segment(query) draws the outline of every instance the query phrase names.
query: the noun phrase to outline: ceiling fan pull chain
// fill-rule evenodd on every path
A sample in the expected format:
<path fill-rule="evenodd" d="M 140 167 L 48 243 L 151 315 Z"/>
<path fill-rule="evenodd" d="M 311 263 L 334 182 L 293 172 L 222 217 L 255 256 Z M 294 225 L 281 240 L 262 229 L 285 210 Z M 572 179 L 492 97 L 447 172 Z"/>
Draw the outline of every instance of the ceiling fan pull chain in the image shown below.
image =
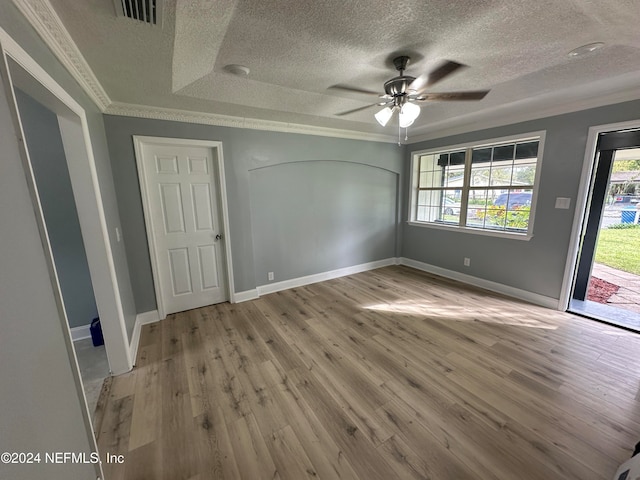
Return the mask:
<path fill-rule="evenodd" d="M 409 140 L 408 139 L 408 128 L 409 127 L 405 128 L 405 141 Z"/>
<path fill-rule="evenodd" d="M 401 128 L 399 124 L 398 129 L 398 146 L 401 146 Z"/>

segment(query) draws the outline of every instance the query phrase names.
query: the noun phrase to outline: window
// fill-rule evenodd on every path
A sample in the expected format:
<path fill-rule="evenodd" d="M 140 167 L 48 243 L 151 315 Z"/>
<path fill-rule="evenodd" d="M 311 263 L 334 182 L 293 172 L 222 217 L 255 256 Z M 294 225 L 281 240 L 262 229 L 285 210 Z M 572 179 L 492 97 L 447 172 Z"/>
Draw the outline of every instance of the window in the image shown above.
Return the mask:
<path fill-rule="evenodd" d="M 499 140 L 476 145 L 467 145 L 413 153 L 412 188 L 410 222 L 416 224 L 458 228 L 530 237 L 532 230 L 534 202 L 543 137 L 542 133 L 532 136 Z"/>

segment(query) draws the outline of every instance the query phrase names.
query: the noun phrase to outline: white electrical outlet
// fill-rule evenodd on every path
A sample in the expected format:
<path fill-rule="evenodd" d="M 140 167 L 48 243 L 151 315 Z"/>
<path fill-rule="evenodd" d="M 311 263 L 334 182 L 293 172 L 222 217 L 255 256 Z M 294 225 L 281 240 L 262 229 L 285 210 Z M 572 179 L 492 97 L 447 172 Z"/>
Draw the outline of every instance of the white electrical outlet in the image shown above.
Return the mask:
<path fill-rule="evenodd" d="M 269 281 L 273 281 L 274 279 L 274 272 L 268 272 L 268 279 Z"/>
<path fill-rule="evenodd" d="M 470 265 L 470 258 L 466 257 L 465 257 L 463 262 L 464 266 L 469 267 Z"/>
<path fill-rule="evenodd" d="M 121 240 L 121 233 L 119 228 L 117 227 L 116 226 L 115 230 L 117 242 L 120 242 Z"/>

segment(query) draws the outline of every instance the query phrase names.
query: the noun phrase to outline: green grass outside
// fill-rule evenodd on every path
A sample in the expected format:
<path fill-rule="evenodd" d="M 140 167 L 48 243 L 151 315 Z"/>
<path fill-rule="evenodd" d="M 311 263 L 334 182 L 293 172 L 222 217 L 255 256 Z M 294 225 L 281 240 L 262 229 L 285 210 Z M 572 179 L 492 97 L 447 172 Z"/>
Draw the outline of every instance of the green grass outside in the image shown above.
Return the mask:
<path fill-rule="evenodd" d="M 627 272 L 640 275 L 640 228 L 633 228 L 629 229 L 602 229 L 599 235 L 595 258 L 596 262 Z"/>

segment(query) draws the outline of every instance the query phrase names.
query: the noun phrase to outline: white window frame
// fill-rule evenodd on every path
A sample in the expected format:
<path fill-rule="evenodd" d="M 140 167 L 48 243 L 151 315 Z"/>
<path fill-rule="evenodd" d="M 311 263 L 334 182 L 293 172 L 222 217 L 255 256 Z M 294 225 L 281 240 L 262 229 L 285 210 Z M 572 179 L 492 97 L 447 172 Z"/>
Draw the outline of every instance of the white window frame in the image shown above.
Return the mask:
<path fill-rule="evenodd" d="M 526 133 L 454 145 L 446 145 L 441 147 L 411 152 L 411 170 L 409 203 L 408 207 L 409 217 L 407 223 L 412 226 L 454 231 L 480 235 L 508 238 L 528 241 L 533 237 L 533 233 L 540 178 L 543 162 L 544 147 L 546 130 Z M 494 146 L 501 144 L 517 143 L 536 140 L 539 142 L 535 177 L 532 192 L 532 199 L 528 227 L 526 232 L 522 232 L 503 230 L 493 230 L 482 227 L 464 226 L 452 224 L 421 221 L 416 220 L 417 211 L 420 156 L 438 153 L 473 149 Z M 470 156 L 467 151 L 464 174 L 465 180 L 462 189 L 462 201 L 460 207 L 460 216 L 467 213 L 470 169 Z"/>

